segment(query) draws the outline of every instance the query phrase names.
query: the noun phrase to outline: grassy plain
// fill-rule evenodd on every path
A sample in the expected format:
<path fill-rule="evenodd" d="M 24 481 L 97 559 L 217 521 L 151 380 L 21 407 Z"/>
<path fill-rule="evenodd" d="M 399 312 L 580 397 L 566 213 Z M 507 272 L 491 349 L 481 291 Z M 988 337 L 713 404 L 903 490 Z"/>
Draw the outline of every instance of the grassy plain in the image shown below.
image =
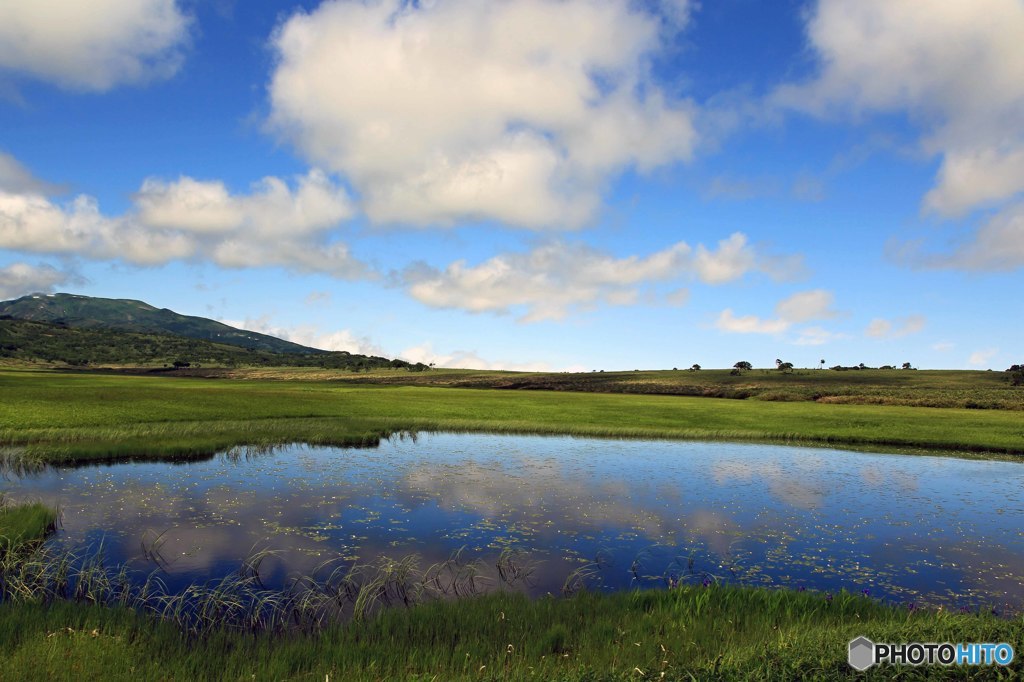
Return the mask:
<path fill-rule="evenodd" d="M 832 404 L 865 404 L 976 409 L 1001 409 L 1024 410 L 1024 388 L 1013 385 L 1007 372 L 964 370 L 835 370 L 797 369 L 786 373 L 771 369 L 756 369 L 733 375 L 729 370 L 675 370 L 573 373 L 532 373 L 439 369 L 418 373 L 377 370 L 362 372 L 323 371 L 317 368 L 249 368 L 207 368 L 185 371 L 185 375 L 214 378 L 335 380 L 363 384 L 560 391 L 708 397 L 788 402 L 808 401 Z"/>
<path fill-rule="evenodd" d="M 55 461 L 127 457 L 199 457 L 233 445 L 267 445 L 298 441 L 329 444 L 371 444 L 388 433 L 413 430 L 512 432 L 593 436 L 733 440 L 914 448 L 1017 454 L 1024 454 L 1024 419 L 1020 410 L 935 408 L 869 404 L 837 404 L 831 401 L 742 400 L 655 394 L 465 389 L 352 382 L 350 373 L 336 373 L 333 381 L 318 373 L 293 372 L 284 379 L 221 380 L 192 377 L 141 376 L 25 370 L 0 370 L 0 443 L 10 456 Z M 397 371 L 380 377 L 410 375 Z"/>

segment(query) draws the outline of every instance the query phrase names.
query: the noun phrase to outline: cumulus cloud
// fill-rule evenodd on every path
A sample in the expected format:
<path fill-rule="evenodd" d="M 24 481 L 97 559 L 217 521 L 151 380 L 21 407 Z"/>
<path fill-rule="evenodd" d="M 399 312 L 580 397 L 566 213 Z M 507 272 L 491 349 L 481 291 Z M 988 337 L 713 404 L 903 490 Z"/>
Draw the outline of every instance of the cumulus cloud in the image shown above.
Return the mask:
<path fill-rule="evenodd" d="M 0 191 L 6 191 L 14 193 L 39 193 L 48 194 L 58 192 L 59 188 L 37 178 L 16 159 L 7 153 L 0 152 Z"/>
<path fill-rule="evenodd" d="M 923 315 L 912 315 L 891 320 L 880 318 L 876 318 L 871 321 L 865 331 L 865 335 L 874 338 L 897 338 L 920 332 L 925 327 L 927 320 Z"/>
<path fill-rule="evenodd" d="M 717 329 L 731 333 L 741 333 L 776 334 L 786 331 L 791 324 L 785 320 L 779 319 L 763 319 L 755 315 L 736 316 L 732 309 L 728 308 L 721 312 L 715 323 Z"/>
<path fill-rule="evenodd" d="M 847 338 L 845 334 L 835 333 L 818 326 L 812 326 L 800 330 L 798 337 L 792 342 L 796 345 L 807 346 L 814 346 L 823 345 L 831 341 L 841 339 Z"/>
<path fill-rule="evenodd" d="M 351 204 L 344 190 L 338 187 L 321 171 L 315 169 L 297 179 L 295 190 L 278 177 L 267 177 L 255 183 L 248 195 L 231 195 L 221 181 L 199 181 L 189 177 L 182 177 L 170 183 L 157 179 L 147 179 L 135 197 L 140 222 L 149 227 L 159 229 L 172 229 L 203 234 L 227 233 L 243 230 L 249 235 L 269 238 L 302 236 L 322 231 L 335 226 L 353 214 Z"/>
<path fill-rule="evenodd" d="M 123 83 L 133 83 L 172 76 L 182 64 L 184 47 L 187 42 L 190 20 L 174 0 L 34 0 L 27 2 L 0 2 L 0 68 L 29 75 L 73 90 L 104 91 Z"/>
<path fill-rule="evenodd" d="M 983 367 L 988 366 L 990 362 L 999 352 L 999 348 L 992 348 L 975 351 L 968 357 L 968 364 L 973 367 Z"/>
<path fill-rule="evenodd" d="M 831 309 L 834 299 L 832 292 L 820 289 L 803 292 L 799 292 L 779 302 L 776 306 L 776 313 L 782 319 L 791 323 L 799 323 L 819 319 L 824 319 L 835 317 L 837 313 Z"/>
<path fill-rule="evenodd" d="M 731 308 L 724 309 L 716 319 L 715 327 L 722 331 L 733 333 L 779 334 L 790 329 L 792 325 L 815 320 L 835 317 L 837 313 L 831 308 L 834 298 L 832 292 L 818 289 L 795 293 L 779 302 L 775 308 L 776 318 L 763 318 L 753 315 L 737 316 Z M 796 342 L 801 345 L 818 345 L 835 337 L 819 327 L 812 327 L 804 330 Z"/>
<path fill-rule="evenodd" d="M 1018 0 L 976 0 L 972 2 L 865 0 L 820 0 L 809 16 L 807 28 L 810 43 L 820 60 L 820 73 L 809 82 L 782 87 L 775 94 L 777 102 L 818 114 L 882 112 L 908 112 L 925 130 L 921 143 L 925 152 L 942 157 L 936 184 L 923 199 L 923 208 L 942 217 L 960 217 L 978 208 L 1000 204 L 1024 191 L 1024 128 L 1021 124 L 1021 112 L 1024 108 L 1024 50 L 1020 48 L 1024 27 L 1024 5 Z M 990 241 L 977 247 L 986 252 L 993 242 L 1010 249 L 1021 244 L 1013 231 L 989 230 L 978 233 Z M 975 260 L 955 257 L 944 264 L 975 270 Z M 1010 266 L 1019 268 L 1024 259 L 1018 259 Z"/>
<path fill-rule="evenodd" d="M 348 329 L 325 331 L 314 325 L 303 325 L 292 327 L 276 324 L 269 314 L 254 318 L 236 319 L 218 318 L 220 322 L 238 328 L 265 334 L 313 348 L 330 351 L 346 351 L 350 353 L 387 357 L 384 349 L 368 336 L 361 336 Z"/>
<path fill-rule="evenodd" d="M 578 372 L 585 371 L 585 367 L 581 365 L 572 365 L 567 367 L 555 368 L 547 362 L 531 362 L 489 361 L 479 356 L 476 351 L 455 350 L 449 353 L 436 352 L 430 342 L 404 349 L 397 357 L 412 363 L 421 362 L 425 364 L 432 364 L 441 368 L 456 368 L 534 372 L 542 372 L 561 371 Z"/>
<path fill-rule="evenodd" d="M 348 2 L 329 0 L 310 13 L 299 11 L 283 22 L 272 41 L 278 60 L 270 84 L 271 124 L 315 164 L 346 176 L 361 195 L 364 209 L 372 221 L 441 226 L 464 220 L 492 220 L 529 228 L 577 228 L 596 214 L 605 185 L 624 169 L 634 167 L 643 172 L 690 157 L 696 140 L 691 103 L 673 100 L 651 78 L 648 59 L 666 40 L 665 26 L 678 30 L 686 21 L 691 3 L 679 0 L 656 3 L 662 17 L 631 4 L 593 0 L 528 0 L 524 2 L 465 3 L 448 0 L 418 4 L 387 0 Z"/>
<path fill-rule="evenodd" d="M 630 305 L 636 302 L 642 289 L 654 283 L 689 278 L 716 285 L 739 279 L 748 273 L 762 270 L 762 260 L 741 233 L 735 233 L 712 249 L 699 244 L 695 249 L 682 241 L 650 255 L 619 257 L 576 243 L 552 242 L 523 253 L 501 254 L 473 267 L 462 260 L 453 262 L 442 271 L 423 265 L 409 269 L 402 275 L 409 293 L 420 302 L 433 307 L 461 309 L 470 312 L 506 313 L 515 308 L 526 310 L 519 320 L 529 322 L 563 318 L 574 310 L 586 309 L 599 305 Z M 670 293 L 666 301 L 678 305 L 686 297 L 677 290 Z"/>
<path fill-rule="evenodd" d="M 104 216 L 96 200 L 84 194 L 62 203 L 35 191 L 13 192 L 0 189 L 0 248 L 41 253 L 74 254 L 93 259 L 119 260 L 138 265 L 159 265 L 175 260 L 207 260 L 225 267 L 279 266 L 301 272 L 319 272 L 347 280 L 368 276 L 367 267 L 351 255 L 345 244 L 331 240 L 330 230 L 353 214 L 347 194 L 321 172 L 314 169 L 291 185 L 272 176 L 255 183 L 248 194 L 231 194 L 222 183 L 183 177 L 173 182 L 148 178 L 134 198 L 134 209 L 120 216 Z"/>
<path fill-rule="evenodd" d="M 61 270 L 45 264 L 35 266 L 22 262 L 17 262 L 0 269 L 0 299 L 9 299 L 32 293 L 43 293 L 52 291 L 56 286 L 79 281 L 78 276 L 73 273 Z"/>
<path fill-rule="evenodd" d="M 1008 206 L 981 224 L 971 239 L 949 254 L 925 257 L 924 262 L 934 267 L 962 269 L 976 271 L 1008 271 L 1024 266 L 1024 203 L 1016 203 Z"/>

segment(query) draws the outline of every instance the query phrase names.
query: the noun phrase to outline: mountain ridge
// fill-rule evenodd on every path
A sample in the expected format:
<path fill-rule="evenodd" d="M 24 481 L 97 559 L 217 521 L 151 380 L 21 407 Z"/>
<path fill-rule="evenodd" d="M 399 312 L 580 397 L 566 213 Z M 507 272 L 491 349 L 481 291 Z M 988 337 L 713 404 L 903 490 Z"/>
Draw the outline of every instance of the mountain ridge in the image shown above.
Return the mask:
<path fill-rule="evenodd" d="M 239 347 L 251 350 L 304 355 L 315 355 L 329 352 L 250 330 L 241 329 L 207 318 L 181 314 L 167 308 L 158 308 L 140 300 L 103 298 L 66 293 L 34 293 L 0 303 L 0 315 L 13 319 L 53 324 L 82 329 L 104 329 L 139 333 L 166 334 Z"/>

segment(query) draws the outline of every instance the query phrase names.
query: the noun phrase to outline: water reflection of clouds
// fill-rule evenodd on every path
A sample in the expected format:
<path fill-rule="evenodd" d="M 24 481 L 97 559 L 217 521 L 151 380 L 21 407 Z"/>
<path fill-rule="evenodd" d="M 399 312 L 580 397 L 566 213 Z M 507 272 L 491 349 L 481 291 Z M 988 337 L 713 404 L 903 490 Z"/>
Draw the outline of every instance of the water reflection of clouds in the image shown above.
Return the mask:
<path fill-rule="evenodd" d="M 468 460 L 454 465 L 436 466 L 425 463 L 405 473 L 406 490 L 426 494 L 445 510 L 471 512 L 487 518 L 499 518 L 519 524 L 535 524 L 538 517 L 554 521 L 555 530 L 545 524 L 541 536 L 550 536 L 553 530 L 563 533 L 636 533 L 649 543 L 704 543 L 718 553 L 726 553 L 740 527 L 725 513 L 703 508 L 699 500 L 692 500 L 683 508 L 676 504 L 681 498 L 678 487 L 643 480 L 643 471 L 638 480 L 607 482 L 596 480 L 572 467 L 559 468 L 550 461 L 537 462 L 525 457 L 498 464 L 481 464 Z M 667 499 L 658 494 L 662 491 L 668 492 Z"/>
<path fill-rule="evenodd" d="M 748 459 L 718 461 L 710 466 L 714 483 L 719 486 L 734 485 L 736 481 L 763 484 L 769 493 L 781 502 L 802 509 L 812 510 L 820 508 L 828 493 L 828 487 L 821 479 L 821 473 L 827 466 L 826 460 L 819 456 L 800 453 L 804 455 L 784 462 L 774 459 L 766 459 L 762 461 Z"/>
<path fill-rule="evenodd" d="M 340 556 L 367 562 L 384 553 L 396 559 L 415 551 L 426 564 L 441 561 L 462 544 L 492 567 L 502 546 L 522 547 L 545 562 L 537 592 L 557 591 L 566 575 L 606 550 L 616 558 L 609 584 L 625 585 L 629 564 L 649 546 L 653 571 L 663 570 L 675 556 L 698 555 L 698 567 L 741 559 L 752 581 L 799 579 L 802 584 L 878 584 L 891 594 L 947 589 L 927 581 L 941 579 L 972 594 L 1005 594 L 1007 600 L 1022 598 L 1024 494 L 1018 468 L 1000 468 L 998 477 L 984 463 L 725 444 L 644 443 L 480 436 L 432 436 L 419 442 L 388 443 L 379 450 L 284 449 L 271 457 L 215 461 L 183 467 L 152 465 L 54 472 L 40 477 L 2 482 L 17 497 L 35 497 L 65 508 L 65 541 L 74 544 L 108 529 L 107 556 L 140 559 L 142 532 L 164 533 L 162 549 L 173 576 L 208 578 L 236 568 L 254 546 L 288 551 L 287 557 L 271 559 L 263 566 L 271 580 L 283 580 L 290 572 L 309 573 L 326 559 Z"/>

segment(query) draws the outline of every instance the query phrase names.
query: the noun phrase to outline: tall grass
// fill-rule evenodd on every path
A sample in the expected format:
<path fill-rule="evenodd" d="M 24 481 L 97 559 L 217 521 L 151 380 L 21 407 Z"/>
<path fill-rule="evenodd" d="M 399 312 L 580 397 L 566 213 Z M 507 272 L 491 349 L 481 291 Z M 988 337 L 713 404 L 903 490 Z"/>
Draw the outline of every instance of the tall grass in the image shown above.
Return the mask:
<path fill-rule="evenodd" d="M 30 503 L 15 505 L 7 503 L 4 496 L 0 493 L 0 560 L 13 553 L 20 551 L 24 545 L 41 539 L 56 528 L 58 512 L 40 503 Z"/>
<path fill-rule="evenodd" d="M 1024 625 L 985 614 L 931 612 L 886 606 L 855 595 L 746 589 L 711 585 L 608 595 L 583 591 L 573 597 L 532 600 L 509 592 L 383 610 L 371 617 L 310 633 L 250 635 L 228 630 L 211 630 L 199 638 L 183 636 L 174 626 L 133 611 L 62 602 L 45 606 L 0 604 L 0 679 L 202 680 L 206 679 L 331 680 L 670 680 L 923 679 L 928 677 L 990 679 L 1022 674 L 1020 664 L 1003 671 L 880 667 L 856 676 L 846 663 L 847 642 L 862 634 L 876 641 L 1021 641 Z"/>

